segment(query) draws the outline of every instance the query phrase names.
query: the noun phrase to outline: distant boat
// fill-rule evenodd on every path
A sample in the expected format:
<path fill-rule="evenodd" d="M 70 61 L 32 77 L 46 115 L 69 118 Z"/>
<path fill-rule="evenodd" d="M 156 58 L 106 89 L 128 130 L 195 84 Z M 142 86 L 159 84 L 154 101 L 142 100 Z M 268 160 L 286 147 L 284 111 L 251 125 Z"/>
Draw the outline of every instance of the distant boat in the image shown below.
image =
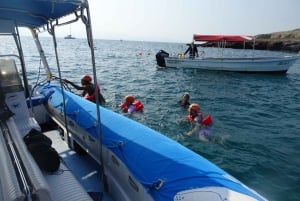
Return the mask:
<path fill-rule="evenodd" d="M 66 39 L 77 39 L 70 34 L 65 37 L 63 38 Z"/>
<path fill-rule="evenodd" d="M 156 54 L 156 58 L 158 66 L 163 67 L 185 68 L 189 68 L 207 70 L 237 71 L 238 72 L 249 72 L 272 73 L 283 73 L 287 72 L 289 68 L 299 57 L 299 56 L 265 57 L 225 57 L 222 55 L 219 57 L 206 57 L 203 50 L 198 58 L 185 57 L 184 54 L 180 54 L 176 57 L 169 57 L 168 53 L 162 50 Z M 203 42 L 215 42 L 219 43 L 222 54 L 226 44 L 226 42 L 238 42 L 253 41 L 253 48 L 255 45 L 255 38 L 251 36 L 244 36 L 236 35 L 238 36 L 222 35 L 204 35 L 194 34 L 194 41 Z"/>
<path fill-rule="evenodd" d="M 71 31 L 71 24 L 69 27 L 69 33 L 70 31 L 69 35 L 65 36 L 64 39 L 76 39 L 76 38 L 72 36 Z"/>

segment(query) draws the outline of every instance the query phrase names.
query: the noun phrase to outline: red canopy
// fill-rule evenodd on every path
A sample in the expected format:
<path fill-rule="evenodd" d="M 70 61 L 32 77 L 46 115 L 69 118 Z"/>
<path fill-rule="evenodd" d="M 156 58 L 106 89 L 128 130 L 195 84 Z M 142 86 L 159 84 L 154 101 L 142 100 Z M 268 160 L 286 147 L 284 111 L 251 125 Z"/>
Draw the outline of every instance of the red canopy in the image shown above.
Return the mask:
<path fill-rule="evenodd" d="M 206 35 L 194 34 L 194 40 L 197 41 L 204 41 L 208 42 L 220 41 L 224 40 L 225 41 L 236 42 L 240 42 L 249 41 L 253 39 L 254 38 L 253 36 L 249 36 L 233 35 Z"/>

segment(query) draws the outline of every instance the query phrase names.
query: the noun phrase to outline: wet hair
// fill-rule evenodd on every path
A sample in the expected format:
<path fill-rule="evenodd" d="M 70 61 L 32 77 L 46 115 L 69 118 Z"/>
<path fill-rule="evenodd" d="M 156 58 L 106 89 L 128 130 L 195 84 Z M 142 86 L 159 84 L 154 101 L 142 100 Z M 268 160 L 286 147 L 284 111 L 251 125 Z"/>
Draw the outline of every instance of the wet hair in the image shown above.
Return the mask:
<path fill-rule="evenodd" d="M 126 103 L 127 102 L 131 104 L 134 102 L 134 96 L 132 95 L 127 95 L 127 97 L 126 95 L 124 99 Z"/>
<path fill-rule="evenodd" d="M 189 99 L 190 97 L 189 93 L 185 92 L 182 96 L 182 98 L 185 96 L 187 96 Z"/>
<path fill-rule="evenodd" d="M 200 112 L 200 106 L 198 104 L 194 103 L 193 103 L 189 106 L 188 111 L 190 112 L 192 110 L 199 112 Z"/>
<path fill-rule="evenodd" d="M 86 80 L 87 82 L 91 82 L 92 81 L 92 77 L 89 75 L 84 75 L 82 78 L 82 80 Z"/>

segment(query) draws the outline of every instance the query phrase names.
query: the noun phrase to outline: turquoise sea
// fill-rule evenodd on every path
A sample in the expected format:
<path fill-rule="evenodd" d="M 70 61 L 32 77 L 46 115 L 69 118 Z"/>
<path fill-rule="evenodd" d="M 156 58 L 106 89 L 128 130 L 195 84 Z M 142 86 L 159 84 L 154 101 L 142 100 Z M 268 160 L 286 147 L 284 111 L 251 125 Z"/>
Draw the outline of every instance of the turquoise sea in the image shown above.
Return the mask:
<path fill-rule="evenodd" d="M 121 41 L 95 40 L 95 54 L 98 73 L 97 78 L 101 85 L 102 92 L 108 102 L 103 106 L 118 113 L 122 113 L 118 106 L 125 95 L 132 94 L 143 103 L 145 108 L 143 113 L 138 113 L 127 116 L 154 129 L 171 138 L 208 159 L 271 201 L 293 201 L 300 200 L 300 77 L 300 61 L 293 65 L 287 74 L 251 74 L 228 72 L 202 71 L 170 69 L 158 69 L 156 65 L 155 54 L 162 49 L 173 55 L 184 52 L 186 48 L 186 44 L 170 43 Z M 81 39 L 70 40 L 58 39 L 58 52 L 60 56 L 60 64 L 62 72 L 62 77 L 78 83 L 84 74 L 91 74 L 91 66 L 86 64 L 90 57 L 85 40 Z M 204 142 L 195 137 L 189 137 L 183 134 L 191 129 L 190 125 L 181 121 L 187 111 L 179 106 L 178 102 L 185 91 L 191 95 L 191 101 L 200 104 L 203 113 L 212 115 L 214 123 L 212 141 Z M 40 61 L 33 42 L 25 37 L 23 46 L 29 77 L 44 72 L 40 69 Z M 41 38 L 51 66 L 55 61 L 53 51 L 53 44 L 50 38 Z M 252 52 L 239 50 L 228 50 L 228 54 L 252 54 Z M 268 56 L 283 53 L 264 51 L 257 51 L 256 54 Z M 207 53 L 216 54 L 216 49 L 210 48 Z M 6 51 L 13 52 L 6 45 Z M 29 81 L 33 84 L 37 81 L 33 79 Z M 57 71 L 53 70 L 54 75 L 58 76 Z M 2 54 L 4 45 L 0 49 Z"/>

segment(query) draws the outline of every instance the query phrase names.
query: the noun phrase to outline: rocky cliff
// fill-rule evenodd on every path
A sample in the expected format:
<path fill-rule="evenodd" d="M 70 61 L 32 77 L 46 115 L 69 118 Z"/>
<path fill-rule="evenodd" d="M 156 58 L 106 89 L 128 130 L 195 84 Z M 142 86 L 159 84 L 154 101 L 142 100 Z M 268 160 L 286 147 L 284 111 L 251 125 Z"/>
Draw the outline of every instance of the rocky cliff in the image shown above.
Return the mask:
<path fill-rule="evenodd" d="M 293 52 L 297 53 L 300 52 L 300 29 L 297 29 L 289 31 L 277 32 L 266 34 L 260 34 L 255 36 L 256 38 L 255 45 L 255 49 L 262 50 L 282 51 Z M 228 48 L 233 48 L 240 49 L 244 48 L 244 45 L 245 44 L 237 43 L 232 42 L 234 43 L 227 43 L 226 46 Z M 247 49 L 252 49 L 252 42 L 247 42 L 245 45 L 246 50 Z M 217 44 L 209 43 L 205 43 L 207 44 L 203 44 L 203 46 L 214 46 Z"/>

